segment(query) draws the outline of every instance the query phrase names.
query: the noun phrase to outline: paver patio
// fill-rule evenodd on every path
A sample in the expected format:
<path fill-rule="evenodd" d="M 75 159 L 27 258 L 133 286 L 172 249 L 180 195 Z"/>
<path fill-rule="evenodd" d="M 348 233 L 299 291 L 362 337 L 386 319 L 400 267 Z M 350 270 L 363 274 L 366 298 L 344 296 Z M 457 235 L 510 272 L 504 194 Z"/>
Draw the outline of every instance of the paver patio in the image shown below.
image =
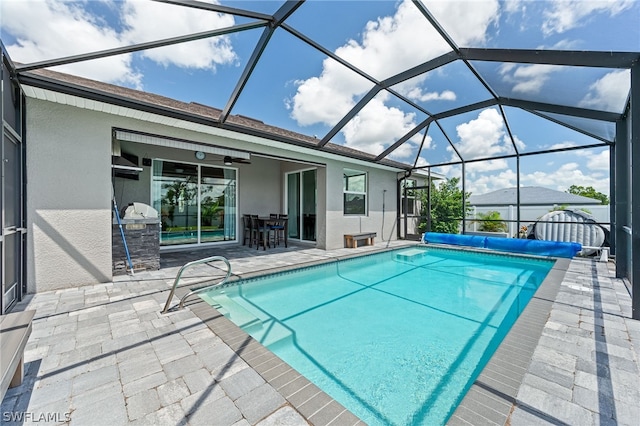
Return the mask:
<path fill-rule="evenodd" d="M 235 246 L 204 251 L 163 254 L 163 269 L 118 277 L 111 283 L 28 295 L 14 310 L 37 309 L 32 332 L 25 355 L 25 381 L 21 386 L 9 390 L 1 405 L 2 424 L 35 424 L 108 425 L 131 424 L 176 425 L 318 424 L 349 425 L 360 423 L 358 419 L 279 360 L 234 329 L 218 322 L 219 314 L 200 303 L 192 303 L 185 309 L 165 314 L 160 313 L 179 267 L 187 261 L 215 254 L 229 257 L 234 274 L 246 276 L 270 269 L 309 263 L 386 248 L 388 244 L 382 241 L 375 246 L 327 251 L 295 245 L 264 251 Z M 573 260 L 558 293 L 514 402 L 496 393 L 488 396 L 513 407 L 508 421 L 513 425 L 548 424 L 606 424 L 637 425 L 640 418 L 640 321 L 631 320 L 631 300 L 623 282 L 612 277 L 612 265 L 578 258 Z M 223 274 L 214 264 L 197 266 L 185 275 L 187 284 Z M 472 424 L 494 424 L 491 415 L 474 414 Z M 415 243 L 395 242 L 391 247 Z M 463 414 L 454 421 L 465 423 Z"/>

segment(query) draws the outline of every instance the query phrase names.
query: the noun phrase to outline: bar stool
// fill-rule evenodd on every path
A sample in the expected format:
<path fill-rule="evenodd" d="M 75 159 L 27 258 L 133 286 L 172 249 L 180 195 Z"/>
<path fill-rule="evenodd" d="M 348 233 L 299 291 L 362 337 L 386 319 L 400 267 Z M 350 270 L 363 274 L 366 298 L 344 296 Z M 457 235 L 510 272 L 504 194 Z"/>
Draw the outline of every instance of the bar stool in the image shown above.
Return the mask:
<path fill-rule="evenodd" d="M 266 250 L 265 238 L 265 233 L 267 233 L 270 231 L 264 224 L 261 227 L 260 220 L 257 215 L 250 215 L 251 227 L 251 240 L 250 247 L 252 242 L 256 242 L 256 249 L 260 249 L 258 248 L 263 245 L 263 249 Z M 266 236 L 268 238 L 268 233 Z"/>
<path fill-rule="evenodd" d="M 280 245 L 281 237 L 285 242 L 286 247 L 285 228 L 285 222 L 288 218 L 288 215 L 283 214 L 271 215 L 274 216 L 278 219 L 272 224 L 271 229 L 274 233 L 274 244 Z"/>
<path fill-rule="evenodd" d="M 251 218 L 249 214 L 244 214 L 243 217 L 243 241 L 242 245 L 244 246 L 246 241 L 250 242 L 249 243 L 249 247 L 253 246 L 252 245 L 251 234 L 252 227 L 251 224 Z"/>

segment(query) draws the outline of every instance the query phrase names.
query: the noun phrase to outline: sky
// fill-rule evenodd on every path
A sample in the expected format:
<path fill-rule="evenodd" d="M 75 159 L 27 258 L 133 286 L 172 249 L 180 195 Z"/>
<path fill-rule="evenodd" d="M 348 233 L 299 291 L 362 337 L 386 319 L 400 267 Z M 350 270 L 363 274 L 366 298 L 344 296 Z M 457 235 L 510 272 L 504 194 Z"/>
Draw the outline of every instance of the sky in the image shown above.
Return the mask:
<path fill-rule="evenodd" d="M 0 25 L 2 41 L 14 61 L 25 64 L 248 23 L 254 19 L 141 0 L 108 1 L 6 0 L 0 1 Z M 480 1 L 424 1 L 424 6 L 459 47 L 615 51 L 640 52 L 640 2 L 634 0 Z M 373 83 L 280 28 L 276 30 L 231 112 L 286 129 L 322 138 L 373 88 Z M 379 81 L 452 51 L 411 1 L 305 1 L 286 21 L 288 25 Z M 253 29 L 223 36 L 61 66 L 51 69 L 192 102 L 224 109 L 263 30 Z M 505 121 L 498 107 L 490 107 L 431 123 L 426 134 L 419 132 L 388 157 L 407 164 L 429 165 L 472 159 L 504 155 L 603 143 L 598 140 L 517 108 L 504 107 Z M 631 87 L 629 70 L 471 61 L 473 67 L 500 96 L 621 113 Z M 426 114 L 389 91 L 381 91 L 330 141 L 377 155 L 426 119 Z M 609 149 L 601 147 L 520 158 L 521 186 L 544 186 L 564 192 L 571 185 L 590 186 L 609 195 Z M 433 114 L 492 98 L 490 94 L 463 62 L 457 61 L 392 86 L 393 91 Z M 496 159 L 466 164 L 466 191 L 478 194 L 516 185 L 516 159 Z M 556 116 L 604 138 L 612 138 L 615 128 L 610 123 Z M 272 15 L 284 2 L 220 1 L 223 5 Z M 460 176 L 460 166 L 442 166 L 433 170 L 451 177 Z"/>

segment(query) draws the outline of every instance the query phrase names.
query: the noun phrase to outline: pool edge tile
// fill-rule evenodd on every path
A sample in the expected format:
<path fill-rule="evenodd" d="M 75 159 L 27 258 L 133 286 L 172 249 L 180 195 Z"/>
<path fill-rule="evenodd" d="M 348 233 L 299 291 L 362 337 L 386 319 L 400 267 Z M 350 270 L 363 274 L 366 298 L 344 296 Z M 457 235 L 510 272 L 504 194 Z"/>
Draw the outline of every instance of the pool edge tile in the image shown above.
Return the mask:
<path fill-rule="evenodd" d="M 504 425 L 508 419 L 515 403 L 516 397 L 541 336 L 545 324 L 549 316 L 562 282 L 571 263 L 571 259 L 557 259 L 553 266 L 527 305 L 478 377 L 450 417 L 451 424 L 465 424 L 472 420 L 472 414 L 477 414 L 478 408 L 482 406 L 486 406 L 486 402 L 479 398 L 477 392 L 490 392 L 493 396 L 504 404 L 495 404 L 491 401 L 490 411 L 483 411 L 488 417 L 480 416 L 491 424 Z M 518 359 L 517 363 L 523 367 L 522 371 L 515 371 L 509 368 L 509 364 L 514 363 L 513 356 Z M 509 370 L 508 380 L 501 382 L 498 372 Z M 518 337 L 524 333 L 531 337 L 525 345 Z M 510 385 L 517 384 L 515 388 Z M 501 356 L 496 357 L 499 352 Z"/>

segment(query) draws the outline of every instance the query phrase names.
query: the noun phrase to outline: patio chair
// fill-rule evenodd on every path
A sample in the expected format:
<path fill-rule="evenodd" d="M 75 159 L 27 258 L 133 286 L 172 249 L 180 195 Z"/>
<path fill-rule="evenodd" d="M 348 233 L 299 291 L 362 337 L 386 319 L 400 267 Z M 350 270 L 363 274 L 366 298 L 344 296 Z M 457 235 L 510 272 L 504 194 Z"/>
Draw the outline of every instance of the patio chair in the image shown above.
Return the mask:
<path fill-rule="evenodd" d="M 265 251 L 268 239 L 270 230 L 259 218 L 258 215 L 250 215 L 251 229 L 250 248 L 255 241 L 257 250 L 261 245 Z"/>
<path fill-rule="evenodd" d="M 249 244 L 249 247 L 252 247 L 251 231 L 252 229 L 251 220 L 251 216 L 248 214 L 244 214 L 243 217 L 243 240 L 242 245 L 247 245 L 245 244 L 248 240 Z"/>
<path fill-rule="evenodd" d="M 288 220 L 288 215 L 284 214 L 278 214 L 276 215 L 271 215 L 274 216 L 278 219 L 271 227 L 271 229 L 274 233 L 274 244 L 280 245 L 281 239 L 286 241 L 284 233 L 285 233 L 285 221 Z"/>

